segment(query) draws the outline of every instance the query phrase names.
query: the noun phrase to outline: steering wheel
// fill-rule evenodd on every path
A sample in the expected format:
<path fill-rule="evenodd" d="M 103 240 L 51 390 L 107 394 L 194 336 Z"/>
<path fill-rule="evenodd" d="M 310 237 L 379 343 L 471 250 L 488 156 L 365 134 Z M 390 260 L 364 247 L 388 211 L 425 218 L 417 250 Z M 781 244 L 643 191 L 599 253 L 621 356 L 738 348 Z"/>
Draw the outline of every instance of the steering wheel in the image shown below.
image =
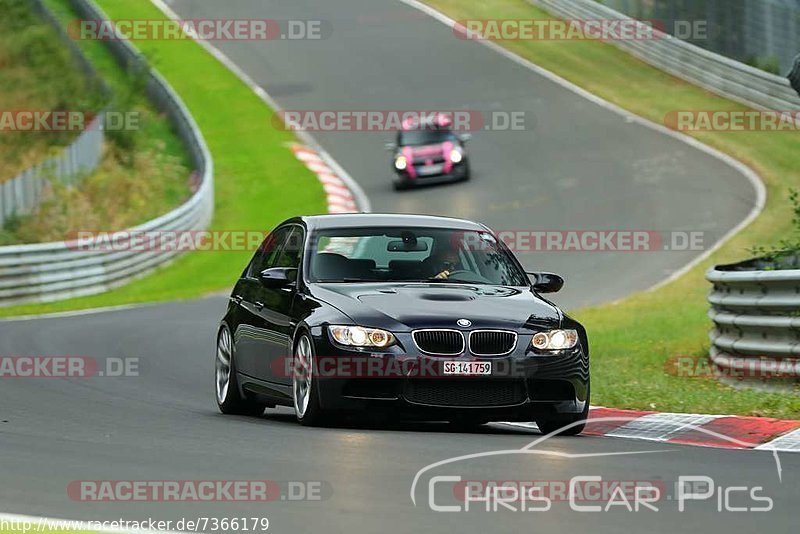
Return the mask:
<path fill-rule="evenodd" d="M 444 280 L 448 280 L 452 279 L 458 281 L 458 276 L 461 275 L 466 274 L 473 278 L 472 280 L 462 280 L 465 282 L 471 282 L 486 281 L 486 279 L 471 270 L 461 269 L 450 271 L 449 275 Z M 483 280 L 474 280 L 475 276 L 480 278 Z M 435 277 L 430 280 L 443 280 Z"/>
<path fill-rule="evenodd" d="M 464 269 L 458 269 L 460 270 L 456 270 L 450 271 L 447 277 L 448 279 L 456 275 L 463 274 L 476 274 L 471 271 Z"/>

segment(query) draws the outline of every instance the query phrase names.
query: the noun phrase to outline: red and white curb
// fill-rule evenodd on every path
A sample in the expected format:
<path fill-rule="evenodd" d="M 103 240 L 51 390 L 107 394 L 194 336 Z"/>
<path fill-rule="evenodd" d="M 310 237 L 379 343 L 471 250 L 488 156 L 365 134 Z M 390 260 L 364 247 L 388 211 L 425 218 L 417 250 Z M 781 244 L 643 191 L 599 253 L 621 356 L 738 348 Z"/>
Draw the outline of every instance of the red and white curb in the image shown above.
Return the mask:
<path fill-rule="evenodd" d="M 345 183 L 315 150 L 303 145 L 293 144 L 292 149 L 296 157 L 304 163 L 308 169 L 315 173 L 322 184 L 327 196 L 328 213 L 358 213 L 358 207 L 354 195 Z"/>
<path fill-rule="evenodd" d="M 612 437 L 731 449 L 751 449 L 775 451 L 800 452 L 800 421 L 755 417 L 669 413 L 623 410 L 597 407 L 590 409 L 589 419 L 583 434 L 588 435 Z M 537 428 L 535 423 L 518 423 L 510 422 L 503 425 L 527 428 Z"/>

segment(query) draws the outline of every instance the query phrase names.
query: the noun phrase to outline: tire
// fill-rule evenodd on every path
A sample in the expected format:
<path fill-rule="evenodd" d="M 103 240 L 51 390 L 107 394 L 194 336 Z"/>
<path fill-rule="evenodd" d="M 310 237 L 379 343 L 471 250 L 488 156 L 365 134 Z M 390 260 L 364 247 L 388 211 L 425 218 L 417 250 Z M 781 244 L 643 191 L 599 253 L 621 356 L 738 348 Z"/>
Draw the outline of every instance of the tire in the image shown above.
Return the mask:
<path fill-rule="evenodd" d="M 235 365 L 235 353 L 233 340 L 228 326 L 223 326 L 218 334 L 215 362 L 215 395 L 218 407 L 223 414 L 234 415 L 244 415 L 259 416 L 263 414 L 266 404 L 258 402 L 243 396 L 240 392 Z"/>
<path fill-rule="evenodd" d="M 465 170 L 464 175 L 461 180 L 461 181 L 465 182 L 470 180 L 471 178 L 471 170 L 469 164 L 470 163 L 466 163 L 466 167 Z"/>
<path fill-rule="evenodd" d="M 315 378 L 314 361 L 315 353 L 313 343 L 308 333 L 303 332 L 298 338 L 294 346 L 292 373 L 292 396 L 296 419 L 303 426 L 321 426 L 330 421 L 329 415 L 321 408 L 318 382 Z"/>
<path fill-rule="evenodd" d="M 397 177 L 392 180 L 393 189 L 396 191 L 401 191 L 409 189 L 411 186 L 409 182 L 399 177 Z"/>
<path fill-rule="evenodd" d="M 574 436 L 580 434 L 585 429 L 586 421 L 589 415 L 590 399 L 590 395 L 588 392 L 584 410 L 579 414 L 574 414 L 565 418 L 553 419 L 540 419 L 536 420 L 537 425 L 541 433 L 546 435 L 555 432 L 560 436 Z M 574 423 L 578 423 L 580 421 L 581 423 L 564 428 Z"/>

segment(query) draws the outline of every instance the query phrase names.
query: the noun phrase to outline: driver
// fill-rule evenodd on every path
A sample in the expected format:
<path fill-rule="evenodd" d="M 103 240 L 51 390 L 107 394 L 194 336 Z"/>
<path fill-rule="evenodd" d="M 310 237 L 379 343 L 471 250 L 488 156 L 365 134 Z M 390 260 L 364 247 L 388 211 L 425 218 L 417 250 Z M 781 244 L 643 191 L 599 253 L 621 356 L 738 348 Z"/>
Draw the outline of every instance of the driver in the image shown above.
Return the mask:
<path fill-rule="evenodd" d="M 429 278 L 441 280 L 447 279 L 452 272 L 463 269 L 460 264 L 460 260 L 457 250 L 449 249 L 440 249 L 432 254 L 422 262 L 423 272 L 427 274 Z"/>

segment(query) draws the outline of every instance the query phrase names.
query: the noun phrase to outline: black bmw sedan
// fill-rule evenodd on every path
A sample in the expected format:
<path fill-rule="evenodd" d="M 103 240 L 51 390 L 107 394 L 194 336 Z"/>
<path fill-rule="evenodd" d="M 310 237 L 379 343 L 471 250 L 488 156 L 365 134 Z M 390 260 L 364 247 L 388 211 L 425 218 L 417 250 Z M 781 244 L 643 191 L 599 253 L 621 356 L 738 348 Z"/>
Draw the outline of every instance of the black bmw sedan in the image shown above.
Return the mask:
<path fill-rule="evenodd" d="M 225 414 L 261 414 L 266 407 L 292 406 L 300 424 L 322 425 L 346 414 L 392 414 L 397 417 L 444 421 L 470 426 L 493 421 L 535 421 L 543 432 L 579 433 L 588 414 L 590 387 L 588 342 L 584 328 L 540 294 L 559 291 L 564 280 L 550 273 L 526 273 L 511 251 L 484 225 L 460 219 L 411 215 L 350 214 L 300 217 L 287 220 L 270 233 L 236 283 L 216 338 L 216 401 Z"/>

